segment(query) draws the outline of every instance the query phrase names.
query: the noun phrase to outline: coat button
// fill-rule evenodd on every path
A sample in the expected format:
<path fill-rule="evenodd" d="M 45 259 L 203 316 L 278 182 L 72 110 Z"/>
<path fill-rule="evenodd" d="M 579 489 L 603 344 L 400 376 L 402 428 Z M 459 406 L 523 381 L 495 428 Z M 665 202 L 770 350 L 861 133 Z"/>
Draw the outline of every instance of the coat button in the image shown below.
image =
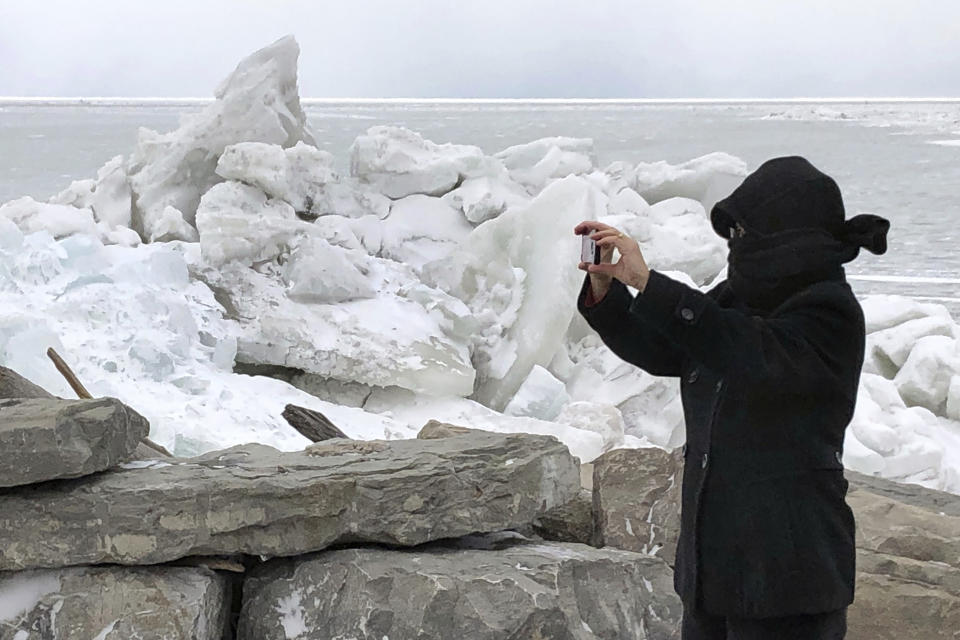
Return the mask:
<path fill-rule="evenodd" d="M 692 309 L 685 307 L 680 311 L 682 319 L 689 322 L 694 319 L 694 313 Z"/>
<path fill-rule="evenodd" d="M 721 390 L 722 386 L 722 380 L 720 380 L 716 383 L 715 387 L 718 392 Z"/>
<path fill-rule="evenodd" d="M 688 375 L 687 382 L 692 384 L 698 379 L 699 375 L 699 369 L 693 369 Z"/>
<path fill-rule="evenodd" d="M 702 457 L 701 468 L 706 468 L 708 460 L 708 454 L 704 453 Z"/>

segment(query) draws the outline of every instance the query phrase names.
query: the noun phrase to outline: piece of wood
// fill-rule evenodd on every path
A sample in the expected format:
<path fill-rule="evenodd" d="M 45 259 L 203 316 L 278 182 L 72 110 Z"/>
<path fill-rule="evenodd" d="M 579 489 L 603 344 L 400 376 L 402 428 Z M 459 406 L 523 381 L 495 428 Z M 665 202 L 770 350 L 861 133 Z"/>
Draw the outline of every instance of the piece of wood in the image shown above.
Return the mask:
<path fill-rule="evenodd" d="M 47 355 L 53 362 L 58 371 L 63 375 L 80 399 L 93 399 L 93 397 L 82 384 L 69 366 L 57 352 L 52 347 L 47 349 Z M 142 443 L 149 448 L 166 457 L 174 457 L 172 453 L 162 446 L 146 437 L 142 439 Z"/>
<path fill-rule="evenodd" d="M 287 404 L 281 416 L 295 429 L 312 442 L 318 442 L 334 438 L 350 438 L 325 417 L 322 413 L 292 404 Z"/>
<path fill-rule="evenodd" d="M 52 347 L 47 349 L 47 355 L 53 362 L 58 371 L 62 374 L 80 399 L 93 399 L 92 395 L 85 388 L 67 364 Z"/>

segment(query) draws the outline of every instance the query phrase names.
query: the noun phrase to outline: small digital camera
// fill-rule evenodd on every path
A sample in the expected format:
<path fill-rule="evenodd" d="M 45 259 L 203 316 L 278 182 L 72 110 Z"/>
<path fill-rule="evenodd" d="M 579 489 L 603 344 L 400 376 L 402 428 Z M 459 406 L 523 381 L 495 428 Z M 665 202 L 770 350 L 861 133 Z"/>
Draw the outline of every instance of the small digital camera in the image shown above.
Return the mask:
<path fill-rule="evenodd" d="M 581 260 L 583 262 L 595 264 L 600 264 L 600 257 L 601 249 L 592 238 L 587 234 L 582 235 Z"/>

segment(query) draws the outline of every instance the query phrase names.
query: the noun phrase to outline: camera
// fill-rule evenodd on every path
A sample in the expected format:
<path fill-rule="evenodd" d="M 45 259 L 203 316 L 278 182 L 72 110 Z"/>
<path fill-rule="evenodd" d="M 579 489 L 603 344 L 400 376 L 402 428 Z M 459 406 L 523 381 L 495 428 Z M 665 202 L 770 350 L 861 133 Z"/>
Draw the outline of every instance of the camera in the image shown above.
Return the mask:
<path fill-rule="evenodd" d="M 581 255 L 581 261 L 586 263 L 599 264 L 600 262 L 600 247 L 596 245 L 596 243 L 588 234 L 584 234 L 582 238 Z"/>

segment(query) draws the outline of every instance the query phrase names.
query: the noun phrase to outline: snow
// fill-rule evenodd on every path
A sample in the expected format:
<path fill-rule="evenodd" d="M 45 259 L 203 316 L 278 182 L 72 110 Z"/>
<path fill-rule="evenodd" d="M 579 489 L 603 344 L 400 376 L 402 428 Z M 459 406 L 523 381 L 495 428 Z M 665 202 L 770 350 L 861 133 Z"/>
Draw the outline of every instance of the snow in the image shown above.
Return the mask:
<path fill-rule="evenodd" d="M 40 571 L 29 571 L 13 572 L 0 575 L 0 623 L 10 622 L 15 625 L 19 617 L 31 611 L 41 600 L 44 596 L 60 591 L 60 580 L 58 571 L 38 570 Z"/>
<path fill-rule="evenodd" d="M 615 162 L 599 170 L 590 139 L 550 137 L 511 147 L 491 156 L 474 146 L 433 142 L 403 127 L 373 126 L 350 147 L 351 175 L 339 175 L 335 156 L 316 148 L 305 126 L 296 87 L 297 44 L 287 37 L 243 60 L 204 109 L 167 134 L 143 131 L 133 155 L 112 157 L 91 179 L 76 181 L 45 203 L 26 197 L 0 205 L 0 365 L 12 368 L 59 396 L 74 394 L 44 354 L 48 346 L 58 349 L 94 396 L 117 396 L 151 420 L 151 438 L 182 456 L 254 441 L 293 451 L 307 444 L 280 416 L 288 402 L 320 411 L 352 438 L 411 438 L 430 419 L 508 433 L 530 432 L 557 436 L 585 463 L 613 447 L 679 447 L 686 437 L 678 379 L 653 376 L 614 356 L 576 311 L 575 299 L 584 275 L 576 267 L 580 244 L 571 229 L 585 219 L 611 223 L 638 241 L 650 266 L 705 292 L 725 277 L 726 242 L 711 231 L 707 212 L 747 173 L 743 161 L 718 152 L 680 164 Z M 901 296 L 872 295 L 861 298 L 867 332 L 865 359 L 855 413 L 845 436 L 844 463 L 849 469 L 960 493 L 960 327 L 945 307 Z M 234 372 L 253 365 L 269 369 L 276 378 Z"/>

